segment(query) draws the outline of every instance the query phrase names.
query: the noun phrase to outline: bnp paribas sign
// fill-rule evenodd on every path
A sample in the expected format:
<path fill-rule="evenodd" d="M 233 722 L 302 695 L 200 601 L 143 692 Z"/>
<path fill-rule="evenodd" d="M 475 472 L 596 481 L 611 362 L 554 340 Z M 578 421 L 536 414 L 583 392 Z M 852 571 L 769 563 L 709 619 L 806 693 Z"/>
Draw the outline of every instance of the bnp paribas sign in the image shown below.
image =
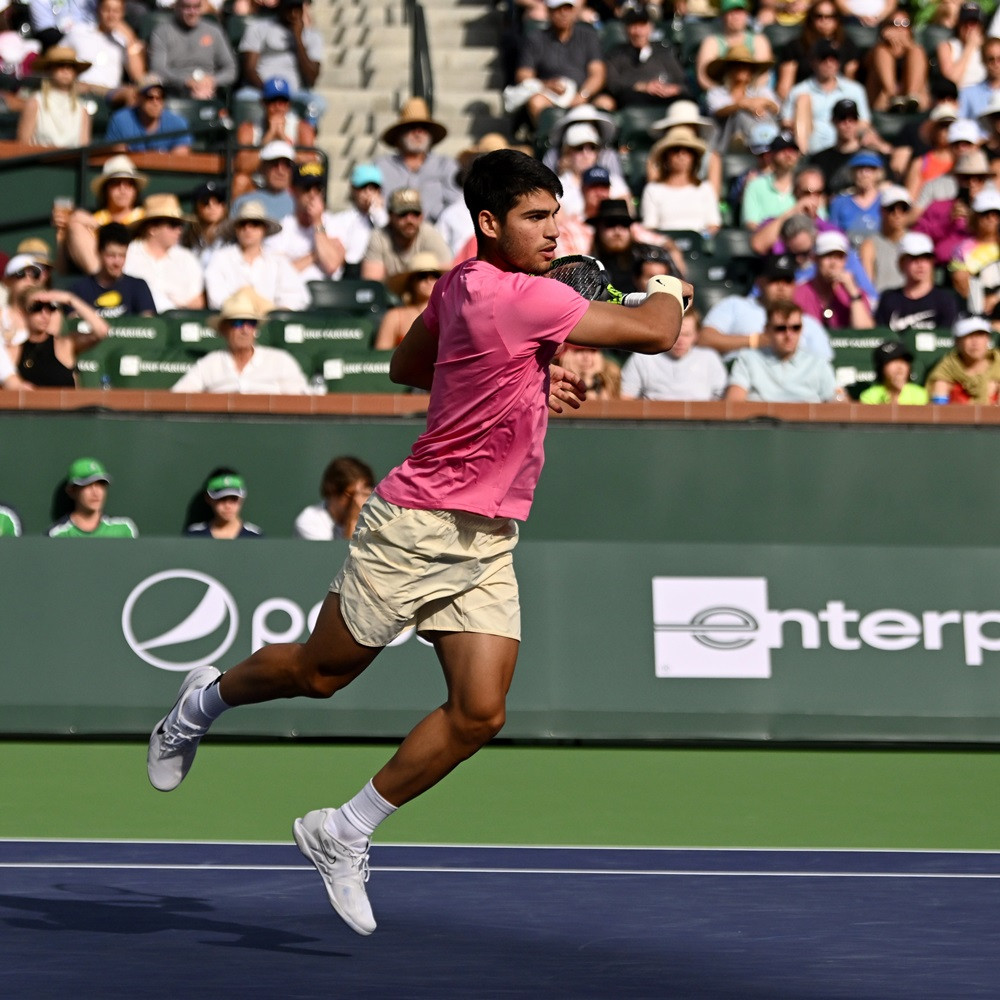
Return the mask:
<path fill-rule="evenodd" d="M 802 650 L 832 649 L 847 654 L 861 650 L 902 651 L 918 647 L 931 651 L 960 646 L 967 666 L 982 666 L 986 653 L 1000 652 L 1000 610 L 927 610 L 917 613 L 896 608 L 858 609 L 839 599 L 828 600 L 823 608 L 771 609 L 766 577 L 656 577 L 652 580 L 655 663 L 656 676 L 666 678 L 765 679 L 771 677 L 771 651 L 794 646 Z"/>

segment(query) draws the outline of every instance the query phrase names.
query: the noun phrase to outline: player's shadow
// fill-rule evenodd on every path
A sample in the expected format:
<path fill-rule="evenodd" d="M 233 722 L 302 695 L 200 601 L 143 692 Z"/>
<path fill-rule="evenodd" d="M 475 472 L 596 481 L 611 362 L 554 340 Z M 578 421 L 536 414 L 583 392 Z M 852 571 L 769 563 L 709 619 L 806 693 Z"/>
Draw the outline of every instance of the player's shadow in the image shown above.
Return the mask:
<path fill-rule="evenodd" d="M 102 888 L 107 898 L 53 898 L 0 894 L 0 907 L 23 912 L 26 916 L 2 917 L 0 922 L 12 928 L 73 933 L 94 932 L 116 935 L 153 934 L 168 931 L 180 931 L 191 934 L 221 935 L 232 939 L 202 942 L 220 946 L 322 957 L 348 957 L 348 953 L 310 947 L 321 939 L 286 931 L 276 926 L 258 926 L 209 917 L 216 908 L 198 897 L 155 894 L 109 886 Z M 73 886 L 54 886 L 69 892 L 79 891 Z"/>

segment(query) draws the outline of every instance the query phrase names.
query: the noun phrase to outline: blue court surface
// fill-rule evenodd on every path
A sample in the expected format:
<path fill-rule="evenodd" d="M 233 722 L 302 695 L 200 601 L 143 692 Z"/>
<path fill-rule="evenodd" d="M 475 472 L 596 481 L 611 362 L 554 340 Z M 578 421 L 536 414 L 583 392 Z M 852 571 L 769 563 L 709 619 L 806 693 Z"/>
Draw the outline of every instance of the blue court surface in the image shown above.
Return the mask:
<path fill-rule="evenodd" d="M 379 927 L 371 938 L 357 937 L 330 909 L 319 877 L 292 845 L 0 840 L 0 996 L 9 1000 L 101 998 L 670 998 L 754 1000 L 965 1000 L 1000 997 L 1000 853 L 455 847 L 376 845 L 369 890 Z"/>

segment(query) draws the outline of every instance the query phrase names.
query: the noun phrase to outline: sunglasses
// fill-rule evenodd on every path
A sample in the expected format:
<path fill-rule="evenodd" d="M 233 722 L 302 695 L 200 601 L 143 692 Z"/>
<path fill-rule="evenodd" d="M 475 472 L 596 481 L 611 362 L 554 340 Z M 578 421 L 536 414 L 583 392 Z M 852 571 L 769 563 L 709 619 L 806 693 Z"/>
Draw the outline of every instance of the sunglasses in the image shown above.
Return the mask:
<path fill-rule="evenodd" d="M 236 228 L 242 228 L 250 226 L 265 228 L 266 224 L 263 220 L 249 219 L 241 220 L 236 223 Z"/>
<path fill-rule="evenodd" d="M 405 210 L 407 211 L 392 213 L 401 218 L 413 217 L 417 217 L 423 215 L 422 211 L 414 210 Z"/>
<path fill-rule="evenodd" d="M 239 319 L 233 319 L 229 321 L 229 324 L 232 329 L 252 328 L 256 329 L 259 325 L 257 319 L 241 318 Z"/>
<path fill-rule="evenodd" d="M 911 22 L 908 18 L 897 18 L 892 21 L 892 26 L 905 28 L 910 26 Z"/>
<path fill-rule="evenodd" d="M 796 193 L 796 197 L 803 197 L 813 195 L 824 195 L 826 190 L 821 188 L 819 189 L 803 189 Z"/>
<path fill-rule="evenodd" d="M 803 325 L 801 322 L 796 324 L 776 324 L 771 328 L 776 332 L 801 332 Z"/>
<path fill-rule="evenodd" d="M 837 13 L 833 11 L 815 11 L 812 17 L 816 20 L 835 19 L 837 18 Z"/>
<path fill-rule="evenodd" d="M 59 311 L 61 307 L 58 304 L 47 301 L 41 301 L 37 302 L 33 302 L 29 307 L 27 312 L 34 314 L 46 311 L 50 312 Z"/>
<path fill-rule="evenodd" d="M 165 100 L 165 95 L 160 92 L 148 92 L 142 95 L 143 99 L 147 101 L 156 101 L 161 102 Z"/>
<path fill-rule="evenodd" d="M 29 277 L 37 280 L 42 277 L 42 270 L 37 267 L 27 267 L 12 273 L 11 277 L 15 279 L 22 280 Z"/>

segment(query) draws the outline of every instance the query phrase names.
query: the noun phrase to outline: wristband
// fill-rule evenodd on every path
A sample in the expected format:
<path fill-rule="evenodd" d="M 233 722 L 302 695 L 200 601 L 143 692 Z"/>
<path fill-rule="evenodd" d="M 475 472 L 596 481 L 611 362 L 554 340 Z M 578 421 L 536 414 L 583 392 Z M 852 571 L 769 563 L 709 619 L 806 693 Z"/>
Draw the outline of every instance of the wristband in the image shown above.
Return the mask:
<path fill-rule="evenodd" d="M 682 313 L 686 312 L 687 305 L 682 294 L 682 284 L 679 279 L 671 275 L 655 275 L 647 282 L 647 294 L 664 293 L 673 296 L 681 307 Z"/>
<path fill-rule="evenodd" d="M 949 396 L 932 396 L 930 400 L 931 404 L 940 405 L 948 404 L 949 400 Z"/>

